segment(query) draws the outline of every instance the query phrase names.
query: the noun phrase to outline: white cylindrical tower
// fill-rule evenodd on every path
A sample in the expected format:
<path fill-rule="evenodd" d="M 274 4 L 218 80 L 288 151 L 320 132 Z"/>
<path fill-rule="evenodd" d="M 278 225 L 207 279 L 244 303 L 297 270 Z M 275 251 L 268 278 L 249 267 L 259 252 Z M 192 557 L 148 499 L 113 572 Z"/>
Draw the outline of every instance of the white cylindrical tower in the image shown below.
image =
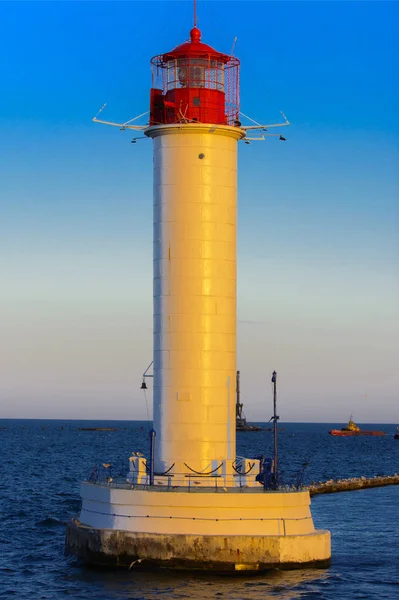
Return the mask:
<path fill-rule="evenodd" d="M 235 459 L 236 299 L 236 223 L 237 201 L 237 142 L 244 134 L 238 127 L 187 123 L 155 126 L 146 131 L 154 140 L 154 428 L 156 432 L 155 453 L 155 470 L 164 471 L 174 464 L 176 470 L 184 469 L 184 464 L 198 471 L 211 467 L 214 461 Z"/>

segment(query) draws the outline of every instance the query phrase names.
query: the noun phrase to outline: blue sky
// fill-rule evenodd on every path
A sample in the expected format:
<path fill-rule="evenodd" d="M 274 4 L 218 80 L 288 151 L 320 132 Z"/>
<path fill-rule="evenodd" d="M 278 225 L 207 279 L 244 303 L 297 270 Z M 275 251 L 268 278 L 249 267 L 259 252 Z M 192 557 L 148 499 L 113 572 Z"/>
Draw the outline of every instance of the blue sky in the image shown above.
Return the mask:
<path fill-rule="evenodd" d="M 285 131 L 287 143 L 274 140 L 239 146 L 238 307 L 238 364 L 242 374 L 242 397 L 249 420 L 267 420 L 271 413 L 270 374 L 275 368 L 279 374 L 280 416 L 285 421 L 345 421 L 351 412 L 359 422 L 399 422 L 399 174 L 399 88 L 397 26 L 399 4 L 394 2 L 212 2 L 198 2 L 198 23 L 206 43 L 228 53 L 237 35 L 235 53 L 241 60 L 241 110 L 260 122 L 274 122 L 282 109 L 293 124 Z M 131 146 L 129 133 L 91 123 L 91 119 L 105 101 L 107 118 L 126 120 L 149 109 L 150 58 L 184 42 L 192 25 L 192 2 L 0 2 L 0 38 L 2 90 L 0 97 L 0 311 L 0 417 L 146 418 L 145 400 L 138 386 L 152 355 L 152 151 L 150 139 Z"/>

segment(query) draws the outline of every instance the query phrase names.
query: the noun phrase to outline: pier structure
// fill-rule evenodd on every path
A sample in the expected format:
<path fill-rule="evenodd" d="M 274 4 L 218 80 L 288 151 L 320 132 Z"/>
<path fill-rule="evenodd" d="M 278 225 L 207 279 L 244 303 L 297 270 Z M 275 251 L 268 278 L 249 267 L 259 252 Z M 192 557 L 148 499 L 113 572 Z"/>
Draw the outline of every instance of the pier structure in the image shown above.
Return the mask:
<path fill-rule="evenodd" d="M 144 457 L 134 452 L 130 458 L 130 468 L 123 480 L 85 481 L 81 485 L 82 507 L 79 517 L 68 524 L 66 548 L 87 562 L 130 567 L 157 565 L 176 568 L 250 570 L 326 563 L 330 557 L 330 537 L 328 531 L 315 530 L 310 510 L 310 492 L 266 485 L 260 458 L 236 457 L 236 313 L 237 145 L 257 131 L 262 139 L 270 135 L 285 139 L 280 133 L 269 133 L 270 128 L 288 126 L 288 120 L 270 125 L 242 125 L 239 104 L 239 60 L 234 56 L 218 52 L 203 42 L 195 20 L 188 41 L 152 59 L 153 82 L 150 95 L 150 119 L 146 126 L 94 120 L 127 129 L 140 130 L 153 141 L 154 215 L 154 320 L 153 399 L 154 419 L 149 456 Z"/>

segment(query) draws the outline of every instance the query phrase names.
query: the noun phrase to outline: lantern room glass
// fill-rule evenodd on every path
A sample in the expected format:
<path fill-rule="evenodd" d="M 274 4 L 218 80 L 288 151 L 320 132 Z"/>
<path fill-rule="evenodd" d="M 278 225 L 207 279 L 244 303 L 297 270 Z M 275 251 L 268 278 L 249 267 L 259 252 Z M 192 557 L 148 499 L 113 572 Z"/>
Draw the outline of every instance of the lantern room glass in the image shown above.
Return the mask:
<path fill-rule="evenodd" d="M 205 88 L 224 92 L 224 78 L 225 65 L 222 61 L 206 58 L 198 58 L 182 57 L 167 61 L 165 65 L 167 75 L 166 80 L 167 85 L 166 91 L 183 88 Z"/>

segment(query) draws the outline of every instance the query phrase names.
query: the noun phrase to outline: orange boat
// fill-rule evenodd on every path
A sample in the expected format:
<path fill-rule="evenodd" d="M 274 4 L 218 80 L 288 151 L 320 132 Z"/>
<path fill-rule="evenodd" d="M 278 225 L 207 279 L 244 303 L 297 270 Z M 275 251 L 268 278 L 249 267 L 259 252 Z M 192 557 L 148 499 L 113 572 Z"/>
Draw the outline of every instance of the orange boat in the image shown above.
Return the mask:
<path fill-rule="evenodd" d="M 364 435 L 369 436 L 384 436 L 387 434 L 383 431 L 365 430 L 361 430 L 354 422 L 351 415 L 347 426 L 339 430 L 334 429 L 329 431 L 329 434 L 336 436 L 360 436 Z"/>

